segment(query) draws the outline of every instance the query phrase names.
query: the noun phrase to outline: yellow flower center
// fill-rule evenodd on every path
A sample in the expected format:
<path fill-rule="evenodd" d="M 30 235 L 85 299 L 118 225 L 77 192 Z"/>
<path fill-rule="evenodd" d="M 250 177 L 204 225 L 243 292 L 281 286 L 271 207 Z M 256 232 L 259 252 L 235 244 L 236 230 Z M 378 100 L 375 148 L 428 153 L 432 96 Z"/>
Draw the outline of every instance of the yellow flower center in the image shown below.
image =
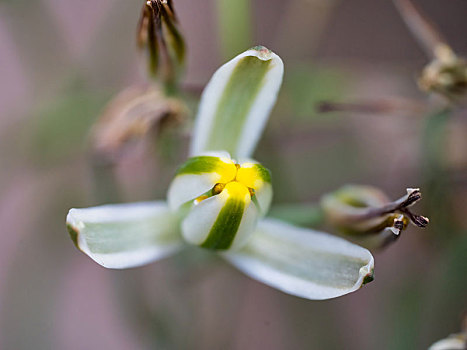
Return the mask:
<path fill-rule="evenodd" d="M 245 163 L 241 165 L 235 163 L 229 159 L 222 159 L 222 163 L 216 171 L 216 173 L 219 178 L 216 184 L 211 190 L 211 194 L 214 195 L 223 194 L 221 195 L 241 199 L 248 203 L 250 202 L 251 198 L 255 193 L 255 191 L 261 188 L 264 182 L 254 163 Z M 203 195 L 197 198 L 195 203 L 198 203 L 209 197 Z"/>

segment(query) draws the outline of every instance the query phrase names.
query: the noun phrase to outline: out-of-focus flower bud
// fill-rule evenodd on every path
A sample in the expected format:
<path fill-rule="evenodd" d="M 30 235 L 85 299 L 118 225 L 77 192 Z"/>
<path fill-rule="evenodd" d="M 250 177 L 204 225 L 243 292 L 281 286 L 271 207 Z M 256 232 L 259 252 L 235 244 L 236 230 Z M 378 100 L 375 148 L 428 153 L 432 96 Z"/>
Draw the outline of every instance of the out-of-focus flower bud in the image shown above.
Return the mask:
<path fill-rule="evenodd" d="M 173 7 L 172 0 L 149 0 L 144 4 L 138 26 L 137 33 L 137 41 L 138 47 L 147 55 L 147 60 L 148 72 L 152 77 L 160 79 L 168 88 L 172 88 L 184 67 L 185 59 L 185 44 L 183 36 L 180 30 L 177 18 Z"/>
<path fill-rule="evenodd" d="M 457 334 L 453 334 L 444 339 L 438 341 L 431 345 L 429 349 L 427 350 L 463 350 L 467 349 L 467 334 L 465 333 L 459 333 Z"/>
<path fill-rule="evenodd" d="M 343 187 L 332 193 L 325 195 L 321 202 L 325 217 L 326 223 L 335 228 L 340 233 L 361 244 L 370 248 L 378 248 L 383 247 L 397 239 L 400 235 L 401 231 L 406 228 L 409 221 L 419 227 L 425 227 L 430 221 L 425 217 L 414 214 L 408 209 L 422 198 L 419 189 L 407 189 L 407 194 L 395 201 L 391 201 L 381 190 L 369 186 L 349 185 Z"/>
<path fill-rule="evenodd" d="M 438 93 L 446 97 L 452 101 L 458 101 L 467 94 L 467 61 L 457 56 L 450 47 L 439 31 L 427 17 L 409 0 L 394 0 L 399 11 L 413 35 L 418 41 L 427 54 L 432 60 L 424 69 L 419 80 L 419 85 L 421 89 L 425 91 Z"/>
<path fill-rule="evenodd" d="M 453 51 L 446 45 L 441 45 L 435 49 L 435 58 L 425 67 L 419 80 L 419 85 L 422 90 L 441 94 L 451 100 L 456 101 L 464 97 L 467 93 L 467 61 L 455 55 Z"/>
<path fill-rule="evenodd" d="M 113 99 L 109 103 L 93 128 L 91 134 L 93 150 L 96 155 L 110 161 L 116 160 L 127 148 L 131 144 L 143 140 L 150 132 L 158 134 L 168 127 L 181 124 L 185 119 L 188 112 L 186 106 L 180 99 L 168 97 L 155 85 L 148 86 L 136 86 L 130 87 L 121 92 Z"/>
<path fill-rule="evenodd" d="M 467 349 L 467 313 L 463 313 L 465 314 L 462 327 L 462 332 L 460 333 L 450 335 L 446 338 L 440 340 L 431 345 L 428 350 L 463 350 Z"/>

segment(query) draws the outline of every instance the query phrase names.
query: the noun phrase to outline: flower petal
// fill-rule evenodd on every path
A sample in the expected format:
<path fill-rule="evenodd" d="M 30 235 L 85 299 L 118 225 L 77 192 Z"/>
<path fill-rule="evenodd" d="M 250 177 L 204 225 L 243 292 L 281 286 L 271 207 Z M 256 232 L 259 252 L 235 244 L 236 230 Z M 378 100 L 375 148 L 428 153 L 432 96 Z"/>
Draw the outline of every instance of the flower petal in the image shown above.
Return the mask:
<path fill-rule="evenodd" d="M 428 349 L 429 350 L 464 350 L 466 349 L 467 339 L 467 333 L 459 333 L 457 334 L 453 334 L 446 338 L 438 341 L 431 345 Z"/>
<path fill-rule="evenodd" d="M 99 264 L 105 267 L 119 269 L 139 266 L 165 257 L 173 253 L 181 247 L 183 242 L 179 233 L 179 221 L 176 215 L 170 212 L 166 203 L 162 202 L 142 202 L 138 203 L 106 205 L 81 209 L 70 209 L 67 218 L 67 227 L 72 239 L 77 247 Z"/>
<path fill-rule="evenodd" d="M 197 155 L 205 151 L 218 150 L 227 150 L 234 158 L 241 157 L 248 157 L 252 154 L 262 132 L 270 112 L 275 102 L 282 81 L 283 71 L 283 64 L 281 58 L 262 46 L 258 46 L 242 53 L 218 69 L 204 90 L 197 115 L 191 147 L 191 155 Z"/>
<path fill-rule="evenodd" d="M 258 202 L 260 210 L 262 216 L 266 215 L 268 213 L 273 196 L 273 191 L 271 183 L 265 183 L 262 187 L 255 192 L 255 196 Z"/>
<path fill-rule="evenodd" d="M 168 196 L 168 202 L 171 209 L 175 211 L 183 204 L 200 196 L 212 188 L 217 182 L 227 182 L 234 179 L 237 171 L 236 166 L 227 153 L 222 153 L 228 157 L 218 157 L 214 155 L 206 155 L 189 158 L 178 170 L 176 176 L 169 187 Z"/>
<path fill-rule="evenodd" d="M 308 229 L 296 227 L 274 219 L 266 219 L 259 222 L 258 227 L 246 245 L 238 251 L 230 251 L 223 254 L 224 257 L 243 272 L 249 276 L 286 293 L 305 298 L 319 300 L 337 297 L 359 289 L 361 285 L 372 280 L 374 261 L 370 252 L 365 249 L 334 236 Z"/>
<path fill-rule="evenodd" d="M 190 243 L 211 249 L 234 249 L 244 244 L 257 225 L 258 212 L 255 205 L 251 202 L 249 192 L 244 186 L 237 183 L 231 183 L 219 194 L 202 201 L 193 207 L 188 215 L 182 222 L 182 232 L 185 239 Z"/>
<path fill-rule="evenodd" d="M 264 216 L 268 212 L 273 196 L 273 192 L 271 182 L 271 175 L 269 170 L 254 160 L 247 160 L 249 161 L 240 162 L 241 166 L 238 171 L 236 176 L 236 180 L 244 184 L 250 188 L 255 188 L 255 197 L 260 210 L 261 215 Z"/>

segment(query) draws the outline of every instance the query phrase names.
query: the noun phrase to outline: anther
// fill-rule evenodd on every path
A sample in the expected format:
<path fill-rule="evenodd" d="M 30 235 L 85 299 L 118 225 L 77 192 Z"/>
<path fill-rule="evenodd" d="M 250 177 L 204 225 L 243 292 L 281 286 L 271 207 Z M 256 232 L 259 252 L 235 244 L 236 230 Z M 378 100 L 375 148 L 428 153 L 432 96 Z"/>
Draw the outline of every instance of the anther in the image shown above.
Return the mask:
<path fill-rule="evenodd" d="M 212 189 L 212 195 L 216 195 L 222 192 L 225 187 L 225 184 L 221 183 L 217 183 Z"/>

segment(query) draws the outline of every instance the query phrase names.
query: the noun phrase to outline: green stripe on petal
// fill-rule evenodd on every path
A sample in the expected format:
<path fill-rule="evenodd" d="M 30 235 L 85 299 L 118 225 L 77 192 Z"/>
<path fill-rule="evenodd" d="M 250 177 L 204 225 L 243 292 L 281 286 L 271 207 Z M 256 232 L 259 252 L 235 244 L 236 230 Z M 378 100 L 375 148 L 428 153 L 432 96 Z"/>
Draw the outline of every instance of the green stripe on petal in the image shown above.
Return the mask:
<path fill-rule="evenodd" d="M 263 47 L 259 46 L 242 53 L 218 69 L 204 91 L 201 100 L 192 141 L 191 150 L 191 155 L 197 155 L 207 151 L 226 150 L 235 158 L 249 157 L 254 150 L 273 106 L 282 81 L 283 69 L 282 60 L 275 54 Z"/>
<path fill-rule="evenodd" d="M 255 164 L 255 166 L 254 167 L 258 174 L 258 175 L 264 182 L 271 183 L 271 174 L 269 170 L 260 164 Z"/>
<path fill-rule="evenodd" d="M 224 257 L 243 272 L 249 276 L 286 293 L 304 298 L 319 300 L 337 297 L 359 289 L 363 284 L 372 279 L 374 266 L 374 261 L 370 252 L 365 249 L 334 236 L 308 229 L 296 227 L 275 219 L 265 219 L 259 223 L 257 229 L 243 248 L 237 251 L 231 251 L 224 253 Z"/>
<path fill-rule="evenodd" d="M 182 223 L 182 233 L 187 242 L 207 248 L 212 249 L 234 249 L 244 244 L 250 235 L 255 229 L 259 213 L 255 205 L 251 202 L 249 192 L 243 185 L 236 183 L 229 183 L 220 194 L 204 200 L 192 207 L 189 213 Z"/>
<path fill-rule="evenodd" d="M 233 198 L 228 200 L 218 215 L 217 218 L 206 239 L 200 246 L 204 248 L 224 250 L 230 247 L 234 239 L 240 225 L 246 202 Z"/>
<path fill-rule="evenodd" d="M 162 258 L 173 253 L 183 245 L 179 231 L 179 220 L 177 216 L 171 213 L 165 202 L 142 202 L 138 203 L 107 205 L 81 209 L 70 209 L 67 218 L 67 227 L 74 242 L 77 247 L 99 264 L 105 267 L 118 269 L 139 266 Z"/>
<path fill-rule="evenodd" d="M 223 158 L 211 156 L 196 156 L 188 159 L 177 171 L 177 175 L 190 174 L 196 175 L 206 173 L 216 173 L 224 177 L 226 177 L 225 181 L 231 181 L 235 176 L 236 172 L 236 168 L 234 162 L 228 158 Z"/>
<path fill-rule="evenodd" d="M 270 61 L 264 61 L 252 56 L 247 56 L 240 60 L 233 71 L 230 79 L 224 90 L 216 111 L 214 118 L 213 131 L 210 136 L 209 145 L 210 149 L 225 149 L 235 155 L 237 147 L 238 137 L 242 132 L 247 118 L 247 114 L 253 104 L 254 100 L 264 83 L 264 77 L 269 69 Z"/>
<path fill-rule="evenodd" d="M 197 174 L 213 172 L 215 171 L 221 161 L 218 157 L 206 156 L 200 156 L 194 157 L 188 159 L 177 171 L 177 175 L 186 174 Z"/>

